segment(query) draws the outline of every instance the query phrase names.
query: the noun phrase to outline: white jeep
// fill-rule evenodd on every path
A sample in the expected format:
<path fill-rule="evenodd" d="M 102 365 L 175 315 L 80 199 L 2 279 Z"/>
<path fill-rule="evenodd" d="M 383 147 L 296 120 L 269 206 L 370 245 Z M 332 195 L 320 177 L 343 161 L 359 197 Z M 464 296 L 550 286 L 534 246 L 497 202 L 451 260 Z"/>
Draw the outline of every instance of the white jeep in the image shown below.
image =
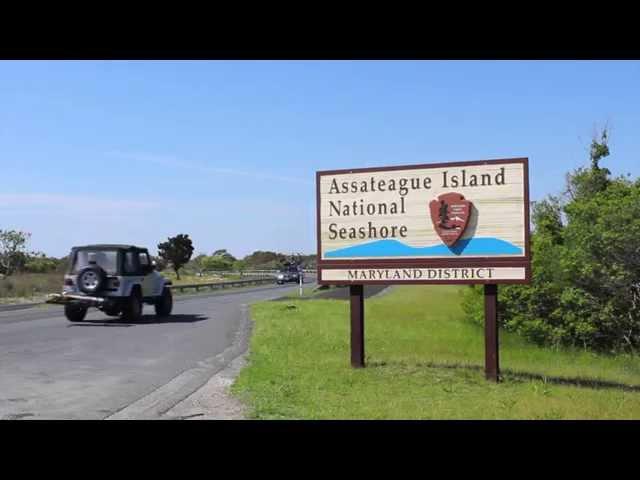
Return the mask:
<path fill-rule="evenodd" d="M 169 316 L 172 310 L 173 302 L 170 286 L 172 284 L 156 271 L 147 249 L 129 245 L 91 245 L 72 248 L 70 256 L 70 267 L 64 277 L 63 293 L 50 295 L 46 303 L 64 304 L 66 318 L 73 323 L 83 321 L 89 307 L 96 307 L 111 316 L 121 316 L 124 321 L 135 322 L 141 318 L 144 304 L 154 305 L 156 314 L 160 316 Z"/>

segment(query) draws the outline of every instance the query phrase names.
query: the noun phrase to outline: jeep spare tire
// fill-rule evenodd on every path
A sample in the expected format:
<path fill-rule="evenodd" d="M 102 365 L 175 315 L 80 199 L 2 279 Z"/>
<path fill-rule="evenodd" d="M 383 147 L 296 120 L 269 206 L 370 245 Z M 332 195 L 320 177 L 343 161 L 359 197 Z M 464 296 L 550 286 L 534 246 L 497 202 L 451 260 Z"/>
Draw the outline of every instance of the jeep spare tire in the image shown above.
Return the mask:
<path fill-rule="evenodd" d="M 95 294 L 101 289 L 106 277 L 104 270 L 98 266 L 89 266 L 80 271 L 77 278 L 78 287 L 83 292 L 87 294 Z"/>

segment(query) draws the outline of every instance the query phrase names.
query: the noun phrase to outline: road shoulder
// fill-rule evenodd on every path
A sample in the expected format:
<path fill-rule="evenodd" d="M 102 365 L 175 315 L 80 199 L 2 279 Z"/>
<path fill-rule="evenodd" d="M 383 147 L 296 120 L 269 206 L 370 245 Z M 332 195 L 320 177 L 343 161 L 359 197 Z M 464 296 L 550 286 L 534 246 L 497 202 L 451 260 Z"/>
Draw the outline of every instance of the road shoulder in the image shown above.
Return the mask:
<path fill-rule="evenodd" d="M 210 378 L 206 384 L 169 410 L 163 417 L 167 419 L 194 420 L 240 420 L 245 419 L 246 407 L 230 393 L 230 388 L 238 374 L 246 364 L 246 352 L 233 360 L 227 367 Z"/>
<path fill-rule="evenodd" d="M 171 419 L 200 420 L 241 420 L 246 418 L 247 407 L 230 393 L 230 388 L 242 369 L 246 366 L 252 322 L 248 315 L 249 310 L 245 309 L 245 327 L 241 328 L 242 338 L 238 340 L 242 343 L 241 353 L 222 370 L 212 376 L 206 384 L 165 413 L 164 418 Z M 391 290 L 388 285 L 376 288 L 367 289 L 368 299 L 388 294 Z M 344 292 L 337 292 L 327 298 L 341 298 L 346 296 Z"/>
<path fill-rule="evenodd" d="M 242 305 L 243 323 L 237 333 L 232 346 L 228 349 L 235 357 L 224 368 L 217 372 L 202 386 L 164 413 L 162 419 L 209 420 L 238 420 L 245 419 L 246 407 L 235 397 L 230 392 L 230 388 L 242 369 L 246 365 L 246 361 L 253 322 L 250 318 L 248 305 Z"/>

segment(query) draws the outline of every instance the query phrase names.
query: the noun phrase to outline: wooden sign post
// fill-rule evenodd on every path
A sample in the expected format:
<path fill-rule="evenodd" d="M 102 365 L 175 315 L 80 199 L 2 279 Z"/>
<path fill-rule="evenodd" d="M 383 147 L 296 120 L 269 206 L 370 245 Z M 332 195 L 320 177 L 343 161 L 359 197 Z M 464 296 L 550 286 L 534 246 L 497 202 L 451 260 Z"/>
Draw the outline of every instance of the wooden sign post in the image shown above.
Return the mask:
<path fill-rule="evenodd" d="M 488 380 L 498 382 L 499 378 L 499 350 L 498 329 L 497 306 L 497 285 L 493 284 L 484 284 L 484 291 L 485 327 L 485 375 Z"/>
<path fill-rule="evenodd" d="M 487 380 L 499 381 L 497 284 L 524 284 L 530 282 L 531 274 L 529 236 L 529 201 L 528 158 L 507 159 L 316 172 L 317 204 L 317 259 L 318 281 L 319 285 L 349 285 L 351 313 L 351 363 L 353 367 L 364 367 L 364 284 L 484 284 L 485 312 L 485 371 Z"/>
<path fill-rule="evenodd" d="M 363 285 L 350 285 L 350 306 L 351 328 L 351 365 L 355 368 L 365 367 L 364 344 L 364 289 Z"/>

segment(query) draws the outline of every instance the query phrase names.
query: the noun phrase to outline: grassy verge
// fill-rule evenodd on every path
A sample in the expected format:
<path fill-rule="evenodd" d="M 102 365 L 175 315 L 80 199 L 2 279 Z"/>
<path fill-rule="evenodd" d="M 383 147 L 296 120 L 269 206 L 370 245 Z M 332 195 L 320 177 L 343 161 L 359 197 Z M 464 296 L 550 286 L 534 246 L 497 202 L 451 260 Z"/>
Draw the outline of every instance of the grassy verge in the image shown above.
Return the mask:
<path fill-rule="evenodd" d="M 40 274 L 17 274 L 0 279 L 0 304 L 8 304 L 43 300 L 50 293 L 59 293 L 62 288 L 64 273 L 42 273 Z"/>
<path fill-rule="evenodd" d="M 524 342 L 518 337 L 501 331 L 501 362 L 503 382 L 497 385 L 485 381 L 483 372 L 484 348 L 482 329 L 464 320 L 460 306 L 460 288 L 453 286 L 408 286 L 395 289 L 392 293 L 366 301 L 366 351 L 368 368 L 355 370 L 349 366 L 349 313 L 347 301 L 315 300 L 259 303 L 252 306 L 252 317 L 255 321 L 248 366 L 241 373 L 231 390 L 249 406 L 252 418 L 350 419 L 640 419 L 640 359 L 632 356 L 605 357 L 582 351 L 544 349 Z"/>
<path fill-rule="evenodd" d="M 164 277 L 172 281 L 174 285 L 199 284 L 212 283 L 216 283 L 228 281 L 233 281 L 243 279 L 238 275 L 228 275 L 224 276 L 215 274 L 207 274 L 202 276 L 198 276 L 194 274 L 181 273 L 179 281 L 173 271 L 165 270 L 160 272 Z"/>

